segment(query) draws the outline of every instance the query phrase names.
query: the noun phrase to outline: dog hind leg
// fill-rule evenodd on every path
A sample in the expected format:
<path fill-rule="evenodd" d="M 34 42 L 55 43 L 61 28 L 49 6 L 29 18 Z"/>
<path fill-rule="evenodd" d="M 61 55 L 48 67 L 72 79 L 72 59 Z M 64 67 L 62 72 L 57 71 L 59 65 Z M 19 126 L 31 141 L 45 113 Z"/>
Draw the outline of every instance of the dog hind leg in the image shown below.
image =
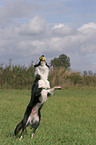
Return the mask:
<path fill-rule="evenodd" d="M 33 130 L 32 135 L 32 139 L 35 132 L 39 125 L 39 122 L 35 122 L 32 126 Z"/>
<path fill-rule="evenodd" d="M 32 137 L 33 139 L 33 136 L 40 123 L 40 116 L 37 114 L 34 115 L 33 124 L 30 126 L 33 128 Z"/>
<path fill-rule="evenodd" d="M 21 134 L 19 140 L 21 140 L 22 139 L 24 130 L 25 130 L 29 123 L 28 120 L 28 115 L 26 113 L 23 120 L 23 125 Z"/>
<path fill-rule="evenodd" d="M 23 127 L 19 140 L 21 140 L 23 136 L 23 133 L 26 127 L 27 127 L 25 123 L 25 125 Z"/>

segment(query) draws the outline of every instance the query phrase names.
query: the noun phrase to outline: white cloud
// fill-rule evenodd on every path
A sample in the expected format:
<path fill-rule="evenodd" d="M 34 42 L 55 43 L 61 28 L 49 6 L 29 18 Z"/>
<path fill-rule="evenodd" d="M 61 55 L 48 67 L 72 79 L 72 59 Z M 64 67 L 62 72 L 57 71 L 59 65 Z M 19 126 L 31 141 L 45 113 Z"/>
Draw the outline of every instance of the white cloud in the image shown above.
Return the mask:
<path fill-rule="evenodd" d="M 66 35 L 70 34 L 70 35 L 74 33 L 76 33 L 76 29 L 73 28 L 67 25 L 61 24 L 57 24 L 59 25 L 54 25 L 52 29 L 53 29 L 53 32 L 59 35 L 61 34 L 62 35 Z"/>
<path fill-rule="evenodd" d="M 38 8 L 38 5 L 33 2 L 35 1 L 31 0 L 27 0 L 29 1 L 23 0 L 4 0 L 2 6 L 0 8 L 0 26 L 1 28 L 4 27 L 8 26 L 6 27 L 15 26 L 16 24 L 20 24 L 23 21 L 29 20 L 29 18 L 34 16 L 34 10 L 35 12 Z"/>
<path fill-rule="evenodd" d="M 19 27 L 19 32 L 22 34 L 26 34 L 24 35 L 29 34 L 30 35 L 31 34 L 35 35 L 33 34 L 39 34 L 43 33 L 46 27 L 46 23 L 44 18 L 39 16 L 35 16 L 32 20 L 30 20 L 28 24 L 25 24 L 21 25 L 20 29 Z"/>
<path fill-rule="evenodd" d="M 53 29 L 56 29 L 64 27 L 64 24 L 57 24 L 59 25 L 55 25 L 54 24 Z"/>
<path fill-rule="evenodd" d="M 37 40 L 33 41 L 35 40 L 30 41 L 26 40 L 28 41 L 24 40 L 26 41 L 20 41 L 17 46 L 18 48 L 21 52 L 22 55 L 23 53 L 23 56 L 27 56 L 27 57 L 31 55 L 38 54 L 42 52 L 44 47 L 43 45 L 45 45 L 44 42 Z M 41 48 L 42 48 L 42 49 L 41 50 Z"/>
<path fill-rule="evenodd" d="M 96 40 L 95 42 L 96 34 L 96 23 L 87 23 L 89 24 L 85 24 L 78 29 L 79 33 L 80 31 L 81 36 L 81 40 L 80 51 L 85 54 L 88 53 L 95 53 L 96 51 Z"/>
<path fill-rule="evenodd" d="M 84 25 L 77 29 L 64 24 L 60 24 L 48 27 L 47 28 L 47 23 L 45 19 L 40 16 L 36 16 L 27 23 L 16 26 L 15 26 L 11 28 L 6 28 L 0 29 L 0 59 L 4 61 L 6 61 L 4 60 L 10 58 L 14 59 L 17 61 L 21 61 L 17 63 L 25 64 L 24 63 L 28 64 L 29 60 L 36 60 L 38 56 L 43 55 L 41 54 L 46 54 L 46 58 L 51 59 L 55 57 L 57 57 L 61 54 L 67 54 L 71 59 L 73 69 L 74 68 L 79 68 L 80 70 L 84 69 L 85 71 L 87 68 L 87 59 L 90 59 L 86 56 L 88 56 L 91 54 L 96 54 L 96 24 L 94 23 L 89 23 Z M 88 61 L 88 66 L 93 66 L 89 69 L 96 70 L 96 68 L 92 67 L 95 66 L 95 62 Z M 83 63 L 85 58 L 86 58 L 86 62 L 85 64 Z"/>
<path fill-rule="evenodd" d="M 34 3 L 30 2 L 32 1 L 20 0 L 12 0 L 8 1 L 10 0 L 5 0 L 5 4 L 1 7 L 0 12 L 0 17 L 3 17 L 4 18 L 8 17 L 12 18 L 12 17 L 16 18 L 24 16 L 30 13 L 34 8 Z"/>
<path fill-rule="evenodd" d="M 96 24 L 94 23 L 87 23 L 89 24 L 85 24 L 78 29 L 78 30 L 82 32 L 86 32 L 86 30 L 87 30 L 91 31 L 90 30 L 92 31 L 93 30 L 91 29 L 96 30 Z M 87 31 L 87 32 L 88 32 L 89 31 Z"/>

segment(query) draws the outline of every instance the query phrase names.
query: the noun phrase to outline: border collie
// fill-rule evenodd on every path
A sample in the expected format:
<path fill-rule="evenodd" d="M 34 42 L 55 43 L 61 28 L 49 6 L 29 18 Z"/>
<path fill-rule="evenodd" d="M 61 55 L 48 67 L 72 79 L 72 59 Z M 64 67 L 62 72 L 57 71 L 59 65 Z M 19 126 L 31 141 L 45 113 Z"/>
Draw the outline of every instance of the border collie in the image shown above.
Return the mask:
<path fill-rule="evenodd" d="M 40 123 L 41 115 L 40 111 L 45 101 L 46 103 L 47 97 L 48 96 L 53 95 L 53 92 L 58 89 L 61 89 L 61 87 L 57 86 L 50 89 L 49 87 L 49 89 L 43 88 L 39 88 L 38 85 L 38 81 L 40 81 L 40 75 L 37 74 L 34 82 L 32 87 L 31 94 L 31 98 L 29 103 L 24 114 L 24 116 L 20 123 L 17 125 L 14 131 L 15 137 L 18 134 L 21 129 L 22 129 L 21 136 L 20 134 L 20 139 L 18 140 L 21 140 L 23 136 L 23 133 L 26 127 L 30 125 L 31 125 L 32 129 L 33 127 L 32 138 L 34 134 Z"/>

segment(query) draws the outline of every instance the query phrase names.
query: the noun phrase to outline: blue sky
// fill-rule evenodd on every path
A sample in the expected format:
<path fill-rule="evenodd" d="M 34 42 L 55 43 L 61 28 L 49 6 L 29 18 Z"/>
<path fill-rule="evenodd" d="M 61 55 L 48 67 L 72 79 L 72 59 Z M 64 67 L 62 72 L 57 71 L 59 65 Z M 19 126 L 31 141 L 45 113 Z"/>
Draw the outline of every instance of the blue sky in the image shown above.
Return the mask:
<path fill-rule="evenodd" d="M 96 15 L 96 0 L 34 0 L 0 0 L 0 64 L 4 63 L 4 65 L 8 63 L 10 58 L 12 59 L 12 63 L 14 64 L 29 65 L 33 60 L 35 64 L 39 61 L 38 57 L 44 54 L 48 63 L 54 58 L 59 56 L 61 54 L 65 54 L 70 57 L 71 65 L 72 70 L 77 71 L 91 70 L 96 73 Z"/>

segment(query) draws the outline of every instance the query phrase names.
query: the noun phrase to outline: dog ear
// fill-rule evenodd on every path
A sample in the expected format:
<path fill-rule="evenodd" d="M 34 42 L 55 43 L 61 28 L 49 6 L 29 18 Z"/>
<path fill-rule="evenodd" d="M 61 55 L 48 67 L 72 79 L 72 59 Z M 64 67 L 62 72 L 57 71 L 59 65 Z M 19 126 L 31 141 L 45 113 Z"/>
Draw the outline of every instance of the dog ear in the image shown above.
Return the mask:
<path fill-rule="evenodd" d="M 39 63 L 33 66 L 35 67 L 35 68 L 41 65 L 40 60 Z"/>
<path fill-rule="evenodd" d="M 49 69 L 49 66 L 46 62 L 46 65 Z"/>

